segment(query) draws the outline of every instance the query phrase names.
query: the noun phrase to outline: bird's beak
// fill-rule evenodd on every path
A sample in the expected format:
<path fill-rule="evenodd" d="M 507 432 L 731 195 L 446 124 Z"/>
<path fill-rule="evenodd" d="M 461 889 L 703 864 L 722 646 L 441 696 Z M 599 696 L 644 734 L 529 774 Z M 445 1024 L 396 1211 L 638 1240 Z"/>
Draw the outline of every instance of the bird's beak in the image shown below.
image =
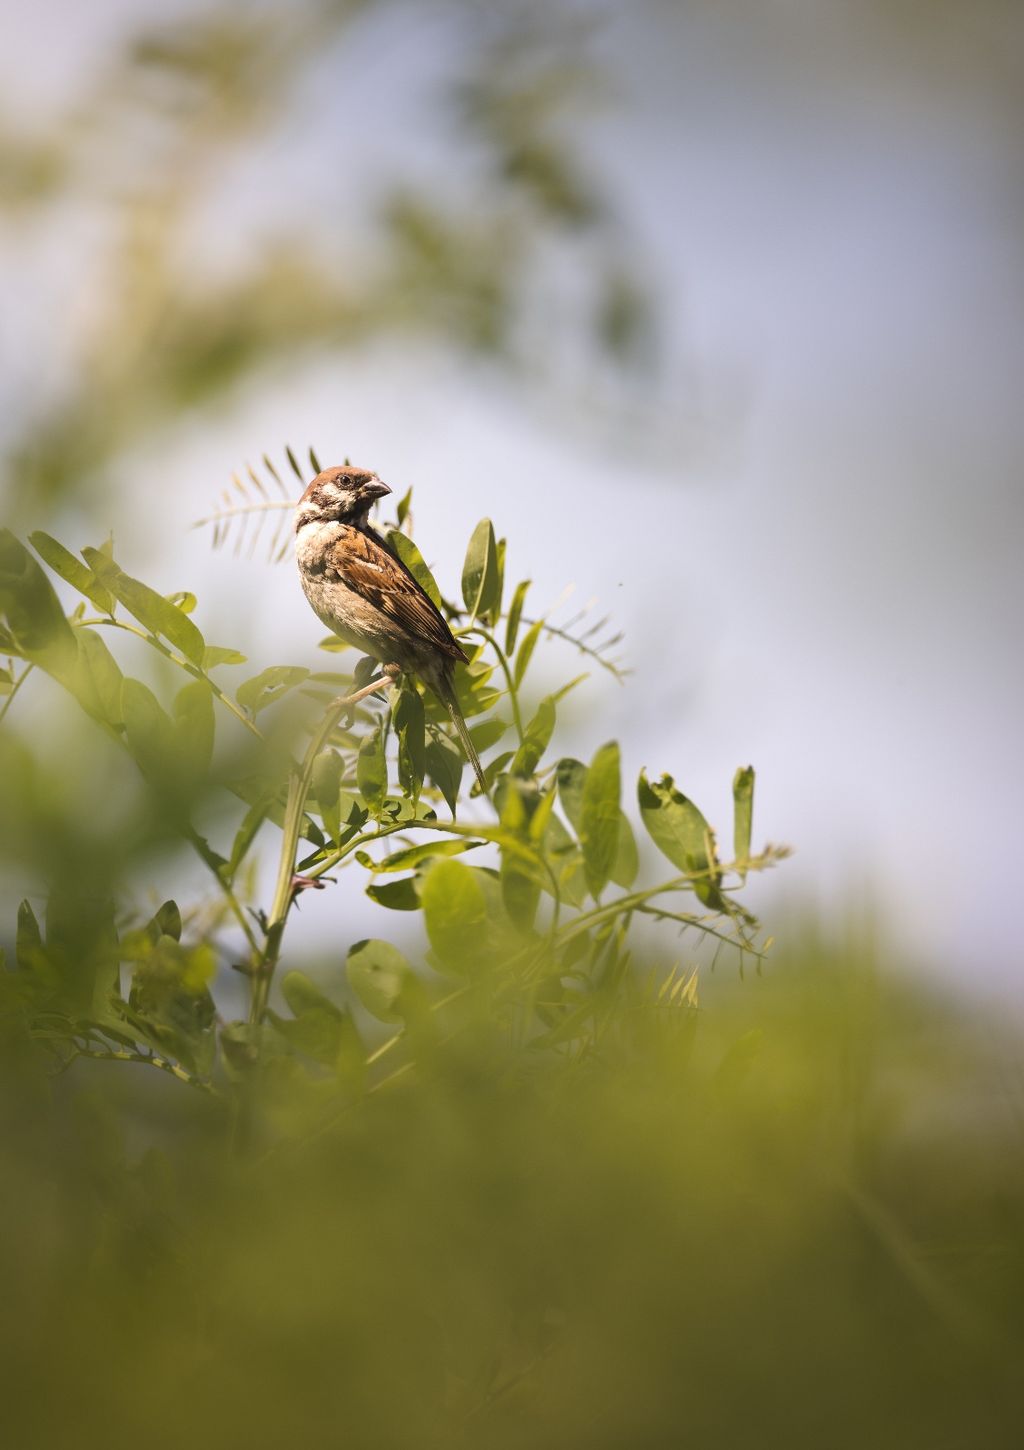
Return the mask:
<path fill-rule="evenodd" d="M 363 485 L 362 492 L 365 497 L 375 500 L 390 494 L 392 491 L 389 486 L 379 480 L 377 480 Z"/>

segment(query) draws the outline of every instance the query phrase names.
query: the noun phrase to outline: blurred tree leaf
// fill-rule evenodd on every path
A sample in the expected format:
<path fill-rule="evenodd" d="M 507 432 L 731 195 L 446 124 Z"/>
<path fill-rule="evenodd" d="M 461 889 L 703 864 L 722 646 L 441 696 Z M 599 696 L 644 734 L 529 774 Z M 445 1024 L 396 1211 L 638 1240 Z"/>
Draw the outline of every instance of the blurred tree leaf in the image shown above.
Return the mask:
<path fill-rule="evenodd" d="M 208 684 L 202 681 L 194 681 L 183 687 L 174 698 L 174 713 L 178 756 L 183 778 L 187 779 L 192 790 L 202 780 L 209 768 L 213 753 L 214 733 L 213 695 Z"/>
<path fill-rule="evenodd" d="M 420 891 L 420 898 L 430 944 L 443 965 L 460 975 L 476 974 L 487 960 L 487 904 L 478 874 L 458 860 L 443 859 L 434 863 L 425 874 Z"/>
<path fill-rule="evenodd" d="M 42 569 L 20 542 L 8 529 L 0 529 L 0 610 L 11 638 L 13 650 L 53 673 L 65 672 L 72 667 L 76 656 L 74 636 L 56 594 Z"/>
<path fill-rule="evenodd" d="M 254 716 L 306 680 L 310 673 L 307 668 L 295 666 L 277 665 L 268 667 L 242 684 L 236 692 L 236 702 Z"/>
<path fill-rule="evenodd" d="M 87 547 L 82 552 L 97 579 L 153 636 L 162 636 L 194 664 L 201 667 L 206 647 L 201 632 L 184 612 L 154 590 L 123 572 L 116 563 L 102 551 Z"/>
<path fill-rule="evenodd" d="M 323 750 L 315 758 L 313 764 L 311 789 L 318 805 L 326 834 L 331 841 L 338 843 L 341 832 L 340 799 L 340 786 L 343 770 L 343 761 L 335 750 Z"/>
<path fill-rule="evenodd" d="M 366 856 L 364 863 L 376 873 L 395 873 L 411 869 L 437 856 L 455 856 L 476 848 L 481 843 L 463 839 L 439 838 L 401 849 L 378 862 L 373 862 Z"/>
<path fill-rule="evenodd" d="M 382 883 L 372 882 L 366 886 L 366 895 L 372 900 L 385 909 L 403 911 L 418 911 L 422 907 L 417 888 L 417 878 L 413 875 L 393 881 L 387 881 Z"/>
<path fill-rule="evenodd" d="M 400 1023 L 405 1015 L 401 1007 L 402 998 L 415 974 L 404 955 L 390 943 L 377 939 L 370 939 L 355 943 L 349 950 L 346 965 L 346 972 L 350 986 L 368 1012 L 378 1020 L 388 1023 Z"/>
<path fill-rule="evenodd" d="M 92 602 L 103 614 L 113 614 L 114 600 L 109 590 L 102 586 L 94 572 L 56 540 L 44 532 L 36 531 L 29 536 L 30 542 L 46 563 L 62 578 Z"/>
<path fill-rule="evenodd" d="M 286 973 L 281 982 L 282 994 L 293 1015 L 292 1019 L 283 1018 L 275 1013 L 271 1017 L 272 1024 L 279 1034 L 299 1051 L 325 1066 L 336 1068 L 345 1042 L 345 1013 L 325 996 L 303 972 L 294 970 Z"/>
<path fill-rule="evenodd" d="M 120 729 L 123 724 L 122 705 L 123 676 L 120 669 L 102 637 L 93 629 L 80 627 L 75 631 L 78 649 L 77 666 L 67 682 L 73 694 L 89 715 L 115 729 Z"/>
<path fill-rule="evenodd" d="M 174 723 L 164 711 L 153 693 L 145 684 L 131 677 L 125 677 L 122 686 L 121 713 L 124 722 L 128 746 L 141 771 L 150 783 L 171 795 L 177 791 L 177 743 Z"/>

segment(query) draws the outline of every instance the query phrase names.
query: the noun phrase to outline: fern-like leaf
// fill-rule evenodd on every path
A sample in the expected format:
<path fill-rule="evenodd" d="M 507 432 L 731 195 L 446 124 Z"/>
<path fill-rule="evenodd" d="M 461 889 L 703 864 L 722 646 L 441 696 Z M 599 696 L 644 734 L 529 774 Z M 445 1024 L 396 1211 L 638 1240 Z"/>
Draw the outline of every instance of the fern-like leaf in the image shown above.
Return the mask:
<path fill-rule="evenodd" d="M 262 474 L 250 464 L 231 475 L 231 488 L 223 488 L 217 507 L 208 515 L 195 521 L 193 528 L 209 527 L 212 531 L 211 543 L 214 549 L 222 548 L 231 541 L 235 556 L 252 558 L 265 547 L 268 562 L 280 562 L 288 555 L 290 542 L 290 517 L 296 501 L 296 494 L 285 482 L 269 456 L 264 453 Z M 285 451 L 288 463 L 303 490 L 308 482 L 292 450 L 289 446 Z M 310 447 L 309 455 L 313 476 L 321 470 L 315 451 Z M 268 518 L 272 520 L 268 535 L 266 528 Z"/>

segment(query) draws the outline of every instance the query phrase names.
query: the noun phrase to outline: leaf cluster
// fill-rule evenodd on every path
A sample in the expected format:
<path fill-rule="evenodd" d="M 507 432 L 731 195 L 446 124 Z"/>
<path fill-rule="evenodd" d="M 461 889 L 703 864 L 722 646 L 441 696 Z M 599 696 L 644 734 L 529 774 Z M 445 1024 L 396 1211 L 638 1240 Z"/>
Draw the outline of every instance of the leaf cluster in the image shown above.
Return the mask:
<path fill-rule="evenodd" d="M 597 643 L 526 611 L 530 581 L 508 581 L 506 545 L 487 518 L 472 529 L 457 603 L 448 602 L 412 539 L 411 493 L 386 529 L 392 545 L 447 616 L 468 657 L 454 684 L 485 770 L 488 797 L 463 792 L 465 763 L 441 703 L 409 678 L 385 702 L 347 699 L 374 678 L 372 661 L 356 661 L 350 673 L 272 663 L 229 689 L 221 672 L 246 663 L 239 651 L 206 642 L 193 593 L 161 594 L 122 568 L 110 542 L 75 555 L 46 533 L 33 534 L 30 549 L 7 530 L 0 534 L 0 651 L 8 658 L 2 717 L 33 670 L 51 676 L 136 768 L 167 833 L 202 860 L 228 936 L 221 939 L 203 899 L 182 910 L 172 900 L 141 922 L 123 900 L 85 907 L 77 950 L 59 924 L 75 917 L 74 895 L 51 894 L 46 939 L 29 902 L 21 907 L 11 990 L 31 1037 L 65 1063 L 86 1054 L 149 1062 L 201 1087 L 230 1095 L 260 1075 L 361 1092 L 388 1072 L 411 1070 L 424 1043 L 452 1031 L 485 1000 L 491 1022 L 524 1046 L 589 1058 L 624 1020 L 618 1008 L 629 998 L 639 1012 L 694 1009 L 696 960 L 637 979 L 630 940 L 638 923 L 660 924 L 672 934 L 759 960 L 765 949 L 756 920 L 736 897 L 748 873 L 775 864 L 783 850 L 750 851 L 754 771 L 742 767 L 734 783 L 733 860 L 722 861 L 709 821 L 668 775 L 637 778 L 635 814 L 626 807 L 619 744 L 610 740 L 585 763 L 558 747 L 559 712 L 585 675 L 540 694 L 535 685 L 547 641 L 562 637 L 618 674 Z M 290 968 L 272 991 L 293 911 L 310 890 L 321 888 L 345 869 L 381 911 L 381 935 L 354 943 L 321 981 Z M 105 640 L 128 634 L 144 642 L 161 660 L 165 690 L 126 673 Z M 250 998 L 245 1020 L 215 1006 L 224 967 L 243 974 Z M 407 940 L 410 920 L 420 921 L 425 953 L 413 960 L 386 936 L 389 911 Z M 252 863 L 264 851 L 277 861 L 273 895 L 262 899 Z M 66 610 L 51 574 L 80 597 Z M 344 647 L 332 637 L 322 643 L 332 658 Z M 392 1030 L 376 1047 L 374 1021 Z"/>

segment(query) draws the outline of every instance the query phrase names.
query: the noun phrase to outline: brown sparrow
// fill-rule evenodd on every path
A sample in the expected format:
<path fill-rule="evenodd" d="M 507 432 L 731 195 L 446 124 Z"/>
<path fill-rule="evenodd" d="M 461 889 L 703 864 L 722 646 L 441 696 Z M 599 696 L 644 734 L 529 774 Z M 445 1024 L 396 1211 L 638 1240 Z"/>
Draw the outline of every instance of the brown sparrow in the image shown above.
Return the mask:
<path fill-rule="evenodd" d="M 446 706 L 483 793 L 487 789 L 482 767 L 461 712 L 452 679 L 456 663 L 468 660 L 444 618 L 409 571 L 368 522 L 368 513 L 374 502 L 392 491 L 372 471 L 352 466 L 335 466 L 320 472 L 307 487 L 295 510 L 296 556 L 303 590 L 315 614 L 339 637 L 381 663 L 386 675 L 410 672 L 425 682 Z"/>

